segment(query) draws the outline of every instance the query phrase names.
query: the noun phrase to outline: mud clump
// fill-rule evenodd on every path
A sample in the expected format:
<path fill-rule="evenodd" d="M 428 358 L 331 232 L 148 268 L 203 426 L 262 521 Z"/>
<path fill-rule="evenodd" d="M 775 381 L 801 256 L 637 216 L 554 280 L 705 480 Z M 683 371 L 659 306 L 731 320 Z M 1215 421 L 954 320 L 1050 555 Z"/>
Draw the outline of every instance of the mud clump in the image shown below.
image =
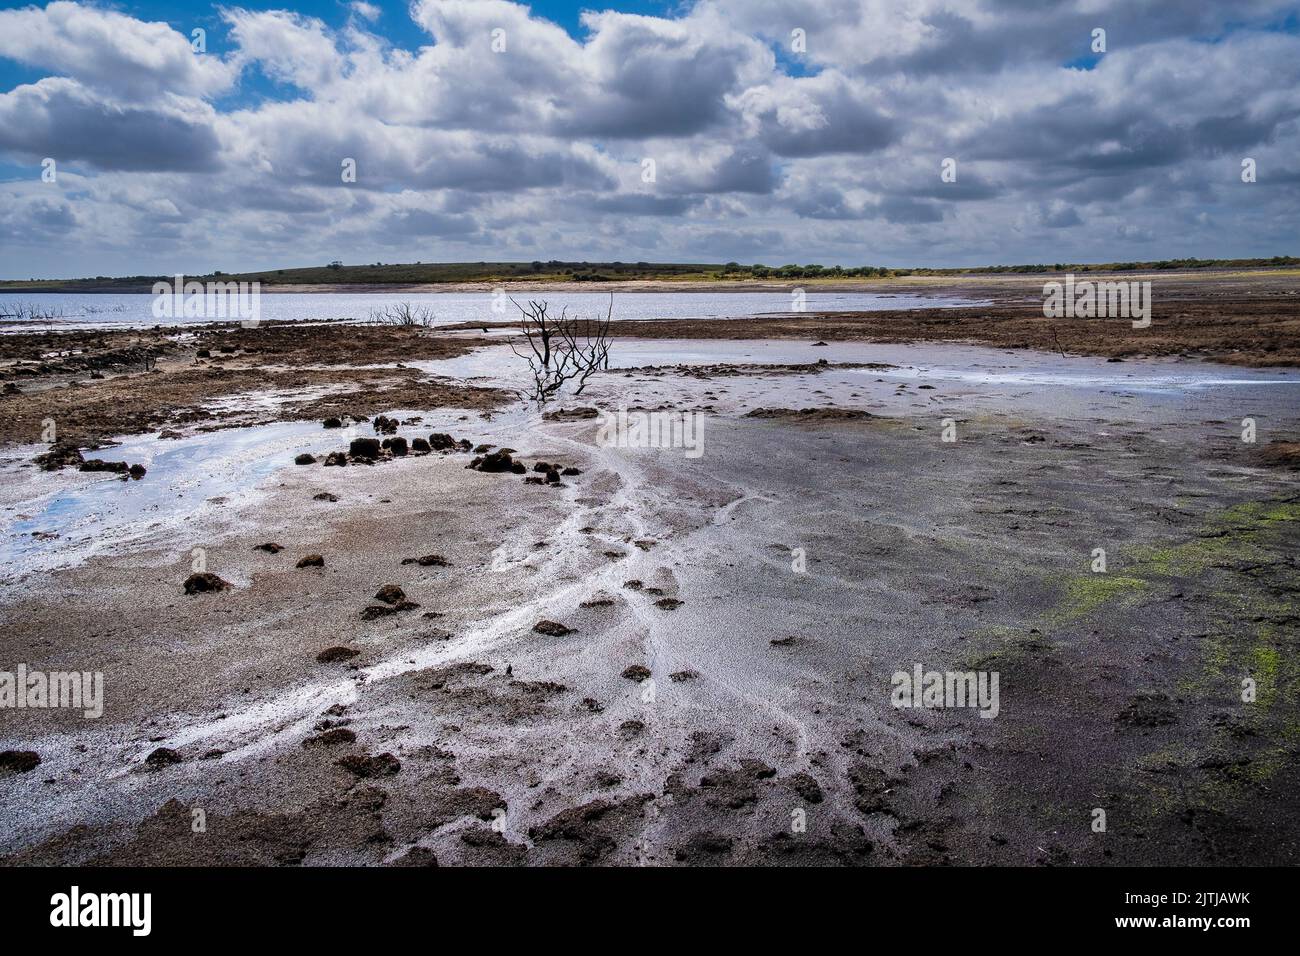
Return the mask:
<path fill-rule="evenodd" d="M 728 853 L 732 850 L 734 843 L 733 839 L 728 836 L 704 831 L 693 834 L 685 844 L 675 849 L 674 854 L 675 859 L 682 862 L 704 858 L 715 857 Z"/>
<path fill-rule="evenodd" d="M 741 759 L 738 769 L 727 769 L 702 777 L 700 781 L 700 789 L 711 791 L 709 803 L 735 810 L 757 802 L 759 795 L 757 786 L 759 781 L 774 778 L 777 773 L 776 769 L 757 759 Z"/>
<path fill-rule="evenodd" d="M 1177 722 L 1177 717 L 1169 697 L 1164 694 L 1136 694 L 1124 709 L 1115 715 L 1113 719 L 1116 723 L 1127 726 L 1152 728 L 1171 725 Z"/>
<path fill-rule="evenodd" d="M 744 417 L 749 418 L 773 420 L 791 420 L 803 423 L 823 423 L 863 421 L 879 417 L 860 409 L 833 407 L 795 409 L 787 408 L 760 408 L 747 412 Z"/>
<path fill-rule="evenodd" d="M 559 409 L 543 414 L 544 420 L 562 422 L 588 420 L 597 418 L 600 414 L 599 410 L 593 407 L 580 407 L 571 409 Z"/>
<path fill-rule="evenodd" d="M 350 659 L 359 655 L 360 652 L 352 648 L 341 646 L 332 646 L 320 652 L 316 657 L 317 662 L 322 663 L 332 663 Z"/>
<path fill-rule="evenodd" d="M 573 633 L 573 630 L 557 622 L 543 619 L 537 622 L 533 627 L 533 631 L 546 636 L 561 637 Z"/>
<path fill-rule="evenodd" d="M 417 603 L 405 600 L 400 600 L 393 604 L 379 604 L 366 606 L 361 612 L 362 621 L 373 621 L 404 611 L 416 609 L 421 606 Z"/>
<path fill-rule="evenodd" d="M 466 468 L 487 473 L 505 473 L 524 474 L 527 470 L 524 463 L 516 461 L 512 458 L 511 454 L 505 451 L 498 451 L 474 458 Z"/>
<path fill-rule="evenodd" d="M 598 799 L 561 812 L 539 825 L 530 827 L 528 834 L 536 844 L 543 845 L 558 841 L 571 845 L 582 863 L 594 863 L 615 850 L 619 844 L 617 838 L 632 830 L 644 815 L 644 805 L 653 799 L 652 794 L 639 794 L 621 802 Z"/>
<path fill-rule="evenodd" d="M 434 554 L 430 554 L 415 558 L 406 558 L 401 561 L 401 565 L 407 565 L 414 564 L 423 567 L 435 566 L 436 567 L 447 567 L 451 564 L 440 555 Z"/>
<path fill-rule="evenodd" d="M 395 584 L 384 584 L 374 596 L 374 599 L 390 605 L 396 605 L 405 601 L 406 597 L 405 593 L 401 587 Z"/>
<path fill-rule="evenodd" d="M 38 753 L 34 751 L 22 751 L 6 750 L 0 752 L 0 772 L 26 773 L 36 768 L 42 762 Z"/>
<path fill-rule="evenodd" d="M 1258 449 L 1257 458 L 1262 464 L 1275 467 L 1281 467 L 1293 470 L 1300 470 L 1300 442 L 1291 442 L 1275 440 Z"/>
<path fill-rule="evenodd" d="M 113 462 L 96 459 L 90 459 L 82 462 L 78 469 L 83 472 L 105 472 L 119 474 L 126 474 L 129 470 L 129 466 L 124 462 Z"/>
<path fill-rule="evenodd" d="M 365 461 L 374 461 L 380 457 L 382 449 L 381 441 L 375 438 L 361 437 L 352 440 L 349 446 L 348 455 L 353 459 Z"/>
<path fill-rule="evenodd" d="M 445 452 L 458 450 L 463 451 L 469 451 L 473 447 L 472 443 L 465 439 L 456 439 L 448 433 L 433 433 L 429 436 L 428 443 L 432 450 Z"/>
<path fill-rule="evenodd" d="M 811 804 L 820 804 L 824 798 L 824 792 L 816 779 L 807 773 L 798 773 L 791 776 L 786 782 L 802 799 Z"/>
<path fill-rule="evenodd" d="M 308 749 L 316 747 L 330 747 L 353 743 L 356 739 L 356 734 L 348 728 L 337 727 L 304 739 L 302 746 Z"/>
<path fill-rule="evenodd" d="M 390 753 L 385 752 L 378 755 L 356 754 L 345 756 L 335 763 L 359 778 L 372 778 L 392 776 L 398 773 L 401 768 L 400 762 Z"/>
<path fill-rule="evenodd" d="M 182 756 L 175 750 L 164 747 L 159 747 L 152 751 L 144 760 L 145 765 L 148 769 L 156 770 L 183 762 Z"/>
<path fill-rule="evenodd" d="M 439 867 L 439 861 L 434 851 L 426 847 L 416 846 L 389 864 L 395 867 L 411 867 L 426 868 Z"/>
<path fill-rule="evenodd" d="M 210 572 L 198 572 L 190 575 L 184 582 L 184 590 L 187 595 L 218 592 L 223 591 L 231 587 L 230 583 Z"/>
<path fill-rule="evenodd" d="M 54 471 L 70 465 L 82 465 L 83 457 L 80 451 L 75 445 L 65 442 L 56 442 L 50 445 L 49 450 L 33 459 L 43 470 Z"/>

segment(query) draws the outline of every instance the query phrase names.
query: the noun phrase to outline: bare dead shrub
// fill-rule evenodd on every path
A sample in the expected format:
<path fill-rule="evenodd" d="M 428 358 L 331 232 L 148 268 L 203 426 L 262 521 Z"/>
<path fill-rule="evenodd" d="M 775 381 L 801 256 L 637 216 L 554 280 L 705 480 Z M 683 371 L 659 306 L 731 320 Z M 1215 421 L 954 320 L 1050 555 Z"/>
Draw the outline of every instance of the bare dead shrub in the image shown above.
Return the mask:
<path fill-rule="evenodd" d="M 581 394 L 590 375 L 599 370 L 608 368 L 609 336 L 613 299 L 612 294 L 606 317 L 597 316 L 593 318 L 569 316 L 565 307 L 558 317 L 550 316 L 546 302 L 529 301 L 526 308 L 511 300 L 521 313 L 520 328 L 528 348 L 522 351 L 513 340 L 510 344 L 515 354 L 527 361 L 533 378 L 533 383 L 530 399 L 540 405 L 555 397 L 567 382 L 576 382 L 575 394 Z"/>

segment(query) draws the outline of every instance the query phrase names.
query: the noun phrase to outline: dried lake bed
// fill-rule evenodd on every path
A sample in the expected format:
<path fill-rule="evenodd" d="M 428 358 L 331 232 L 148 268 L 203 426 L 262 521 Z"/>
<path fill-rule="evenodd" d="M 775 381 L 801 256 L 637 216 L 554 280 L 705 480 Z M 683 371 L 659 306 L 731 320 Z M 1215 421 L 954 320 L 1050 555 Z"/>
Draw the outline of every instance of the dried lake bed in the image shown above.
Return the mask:
<path fill-rule="evenodd" d="M 0 749 L 39 753 L 35 770 L 5 774 L 0 849 L 7 862 L 228 863 L 1039 863 L 1296 862 L 1296 473 L 1259 457 L 1272 438 L 1295 440 L 1300 418 L 1297 372 L 1173 360 L 1129 362 L 942 343 L 619 340 L 607 371 L 559 408 L 699 413 L 703 450 L 608 447 L 597 440 L 601 418 L 547 416 L 512 397 L 497 404 L 382 405 L 407 437 L 444 433 L 580 471 L 553 486 L 467 469 L 472 453 L 428 454 L 341 468 L 292 463 L 374 433 L 369 422 L 323 430 L 319 418 L 283 417 L 282 388 L 247 388 L 177 425 L 123 436 L 95 456 L 147 465 L 142 481 L 30 467 L 42 445 L 9 444 L 3 455 L 3 658 L 50 670 L 104 672 L 105 716 L 95 721 L 64 711 L 0 711 Z M 915 667 L 999 672 L 999 714 L 892 707 L 891 676 Z M 356 366 L 503 393 L 521 385 L 517 361 L 505 346 L 479 343 L 444 358 L 382 356 Z M 185 595 L 196 553 L 231 589 Z M 414 607 L 365 619 L 380 586 L 392 583 Z M 1240 440 L 1246 417 L 1258 423 L 1258 442 Z M 1244 676 L 1259 687 L 1253 704 L 1240 700 Z M 330 402 L 362 395 L 327 383 Z M 1107 809 L 1106 833 L 1091 828 L 1096 807 Z M 205 811 L 206 833 L 192 833 L 194 809 Z M 1095 548 L 1106 550 L 1107 572 L 1094 573 Z M 307 553 L 322 555 L 323 567 L 296 567 Z"/>

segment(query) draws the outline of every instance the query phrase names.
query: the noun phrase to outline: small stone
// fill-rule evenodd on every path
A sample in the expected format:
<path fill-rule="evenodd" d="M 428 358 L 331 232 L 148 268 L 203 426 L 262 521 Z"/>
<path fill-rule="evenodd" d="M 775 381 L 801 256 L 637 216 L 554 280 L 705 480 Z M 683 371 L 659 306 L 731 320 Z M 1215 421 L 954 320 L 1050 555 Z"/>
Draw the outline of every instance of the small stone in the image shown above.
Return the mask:
<path fill-rule="evenodd" d="M 297 568 L 324 567 L 325 562 L 322 555 L 313 553 L 305 556 L 298 561 L 296 565 Z"/>

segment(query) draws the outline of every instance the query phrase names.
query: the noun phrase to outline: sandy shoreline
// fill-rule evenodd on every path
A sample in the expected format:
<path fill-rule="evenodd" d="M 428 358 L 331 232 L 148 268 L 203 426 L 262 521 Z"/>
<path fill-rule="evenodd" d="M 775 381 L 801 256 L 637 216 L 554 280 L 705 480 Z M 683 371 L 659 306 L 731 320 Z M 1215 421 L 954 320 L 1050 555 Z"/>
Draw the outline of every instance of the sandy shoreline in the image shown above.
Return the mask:
<path fill-rule="evenodd" d="M 42 763 L 25 773 L 0 771 L 3 863 L 536 864 L 1297 863 L 1296 545 L 1300 542 L 1300 489 L 1290 456 L 1263 454 L 1300 436 L 1295 372 L 1179 360 L 1103 358 L 1015 348 L 988 329 L 949 343 L 949 318 L 913 316 L 929 344 L 886 343 L 871 322 L 815 348 L 808 334 L 825 319 L 726 323 L 626 326 L 611 370 L 565 407 L 674 409 L 704 414 L 705 454 L 601 446 L 597 419 L 550 420 L 515 401 L 508 349 L 475 338 L 388 329 L 215 331 L 165 347 L 155 374 L 106 363 L 22 377 L 20 395 L 5 395 L 5 525 L 72 536 L 80 519 L 99 550 L 63 570 L 8 569 L 0 600 L 0 661 L 104 673 L 108 700 L 97 722 L 63 711 L 0 711 L 0 750 L 36 751 Z M 444 433 L 580 471 L 551 486 L 465 468 L 474 454 L 456 451 L 337 468 L 291 462 L 376 433 L 367 421 L 330 431 L 312 423 L 337 413 L 398 415 L 405 438 Z M 892 708 L 889 675 L 916 665 L 999 671 L 1001 714 Z M 135 431 L 140 441 L 102 454 L 155 456 L 140 482 L 20 464 L 41 447 L 30 432 L 54 409 L 62 429 L 89 443 Z M 186 596 L 196 547 L 231 590 Z M 365 617 L 381 586 L 392 583 L 417 607 Z M 1181 311 L 1215 336 L 1218 304 L 1202 301 Z M 1242 674 L 1259 679 L 1258 703 L 1240 702 Z M 1239 440 L 1244 416 L 1259 420 L 1257 444 Z M 1274 334 L 1261 312 L 1250 323 L 1263 344 Z M 1106 575 L 1089 571 L 1098 546 L 1112 562 Z M 1093 808 L 1107 808 L 1109 832 L 1092 831 Z M 189 482 L 197 460 L 216 485 Z M 140 347 L 126 336 L 95 355 Z M 204 810 L 207 832 L 192 832 L 193 810 Z M 357 654 L 320 662 L 332 646 Z M 37 495 L 58 487 L 57 510 Z M 324 567 L 295 567 L 310 552 Z"/>

